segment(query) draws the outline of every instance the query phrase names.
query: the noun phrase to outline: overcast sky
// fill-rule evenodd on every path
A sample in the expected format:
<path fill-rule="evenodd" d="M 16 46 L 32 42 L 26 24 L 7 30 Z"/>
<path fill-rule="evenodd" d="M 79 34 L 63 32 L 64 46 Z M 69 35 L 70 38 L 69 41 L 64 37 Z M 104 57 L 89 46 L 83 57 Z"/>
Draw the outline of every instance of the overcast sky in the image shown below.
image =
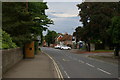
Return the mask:
<path fill-rule="evenodd" d="M 46 11 L 46 15 L 48 15 L 48 17 L 54 21 L 54 25 L 49 25 L 51 26 L 47 29 L 52 30 L 53 30 L 59 33 L 63 33 L 68 32 L 66 33 L 72 34 L 75 30 L 75 28 L 81 25 L 83 25 L 79 22 L 80 18 L 78 15 L 78 11 L 79 13 L 78 9 L 76 5 L 81 2 L 48 2 L 47 4 L 49 9 L 47 10 Z M 45 32 L 44 33 L 45 35 Z"/>

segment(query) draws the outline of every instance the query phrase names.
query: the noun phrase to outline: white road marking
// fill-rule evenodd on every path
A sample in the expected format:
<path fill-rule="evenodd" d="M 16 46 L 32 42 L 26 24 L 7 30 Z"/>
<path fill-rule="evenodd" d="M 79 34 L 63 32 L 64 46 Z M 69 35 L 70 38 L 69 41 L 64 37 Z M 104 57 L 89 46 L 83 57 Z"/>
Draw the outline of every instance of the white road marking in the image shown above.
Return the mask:
<path fill-rule="evenodd" d="M 70 77 L 68 75 L 66 71 L 64 71 L 64 72 L 69 79 Z"/>
<path fill-rule="evenodd" d="M 84 63 L 86 63 L 84 61 L 80 60 L 79 61 L 79 62 Z"/>
<path fill-rule="evenodd" d="M 64 61 L 69 61 L 71 60 L 61 59 Z"/>
<path fill-rule="evenodd" d="M 87 65 L 91 67 L 96 67 L 88 63 L 86 63 Z"/>
<path fill-rule="evenodd" d="M 97 59 L 93 58 L 88 56 L 90 55 L 86 56 L 87 58 L 88 59 L 101 62 L 103 63 L 107 63 L 106 62 L 99 59 Z M 112 65 L 116 66 L 113 64 L 112 64 Z M 94 53 L 93 55 L 95 55 Z M 111 63 L 110 62 L 110 64 L 111 64 Z"/>
<path fill-rule="evenodd" d="M 98 68 L 97 69 L 107 74 L 111 75 L 112 74 L 102 69 Z"/>

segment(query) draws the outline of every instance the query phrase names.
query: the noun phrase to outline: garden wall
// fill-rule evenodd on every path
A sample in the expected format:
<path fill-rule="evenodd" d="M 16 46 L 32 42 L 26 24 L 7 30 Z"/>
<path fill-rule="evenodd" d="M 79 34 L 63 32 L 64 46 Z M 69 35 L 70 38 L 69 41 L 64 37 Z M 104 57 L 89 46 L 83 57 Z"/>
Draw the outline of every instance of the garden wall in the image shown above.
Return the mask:
<path fill-rule="evenodd" d="M 17 63 L 23 59 L 23 50 L 20 48 L 15 48 L 17 49 L 12 49 L 2 50 L 2 73 L 4 73 Z"/>

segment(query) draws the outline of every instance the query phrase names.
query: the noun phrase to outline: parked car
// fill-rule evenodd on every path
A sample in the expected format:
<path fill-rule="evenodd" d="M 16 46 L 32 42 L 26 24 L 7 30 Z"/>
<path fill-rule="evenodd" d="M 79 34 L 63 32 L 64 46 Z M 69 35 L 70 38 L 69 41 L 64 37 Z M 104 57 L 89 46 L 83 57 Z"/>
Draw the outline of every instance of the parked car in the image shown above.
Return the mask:
<path fill-rule="evenodd" d="M 60 49 L 63 50 L 70 50 L 71 48 L 72 47 L 65 46 L 61 46 Z"/>
<path fill-rule="evenodd" d="M 58 49 L 62 48 L 61 47 L 61 45 L 57 45 L 53 48 Z"/>

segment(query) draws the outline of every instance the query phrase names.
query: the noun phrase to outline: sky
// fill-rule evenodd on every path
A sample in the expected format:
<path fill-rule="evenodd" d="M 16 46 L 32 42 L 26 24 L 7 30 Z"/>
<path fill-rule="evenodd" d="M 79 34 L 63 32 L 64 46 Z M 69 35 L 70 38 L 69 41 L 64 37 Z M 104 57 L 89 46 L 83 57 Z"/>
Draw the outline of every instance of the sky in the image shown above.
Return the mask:
<path fill-rule="evenodd" d="M 48 2 L 47 5 L 49 9 L 47 10 L 46 11 L 46 15 L 48 15 L 48 19 L 49 18 L 54 21 L 54 25 L 48 25 L 51 26 L 47 29 L 52 30 L 53 30 L 57 32 L 58 33 L 65 33 L 67 32 L 69 34 L 73 34 L 73 31 L 74 33 L 76 27 L 83 25 L 81 24 L 83 23 L 79 22 L 80 18 L 78 15 L 79 11 L 76 5 L 81 2 Z M 46 33 L 47 32 L 44 32 L 44 36 Z"/>
<path fill-rule="evenodd" d="M 45 2 L 79 2 L 83 0 L 81 0 L 42 0 Z"/>

